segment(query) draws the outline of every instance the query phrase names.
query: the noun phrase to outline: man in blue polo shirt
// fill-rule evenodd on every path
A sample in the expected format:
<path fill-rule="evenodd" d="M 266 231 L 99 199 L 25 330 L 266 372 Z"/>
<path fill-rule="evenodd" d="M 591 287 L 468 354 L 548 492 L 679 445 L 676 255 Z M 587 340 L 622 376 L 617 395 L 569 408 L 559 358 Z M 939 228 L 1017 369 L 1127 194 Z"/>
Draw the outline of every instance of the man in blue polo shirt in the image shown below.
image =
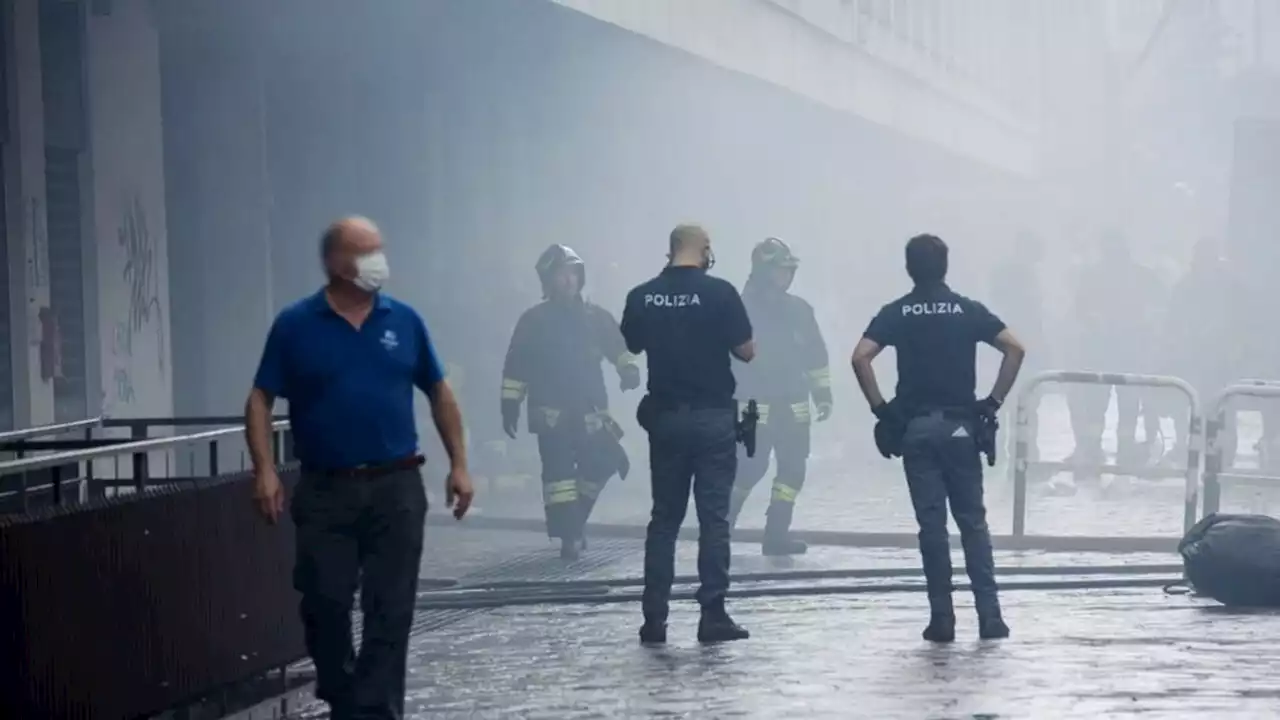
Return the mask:
<path fill-rule="evenodd" d="M 271 410 L 276 397 L 288 400 L 296 454 L 303 471 L 289 510 L 298 533 L 294 584 L 302 596 L 301 611 L 307 646 L 317 670 L 317 695 L 331 706 L 333 720 L 402 718 L 408 637 L 414 612 L 427 504 L 413 411 L 413 390 L 416 386 L 429 396 L 434 421 L 452 463 L 445 494 L 456 518 L 464 516 L 474 496 L 467 469 L 460 412 L 421 317 L 411 308 L 378 292 L 389 275 L 379 230 L 367 219 L 349 218 L 333 224 L 322 237 L 321 252 L 329 283 L 321 291 L 284 309 L 272 325 L 246 407 L 246 434 L 255 471 L 255 499 L 262 514 L 273 524 L 283 511 L 285 496 L 271 453 Z M 360 655 L 354 653 L 350 614 L 358 585 L 364 620 Z"/>

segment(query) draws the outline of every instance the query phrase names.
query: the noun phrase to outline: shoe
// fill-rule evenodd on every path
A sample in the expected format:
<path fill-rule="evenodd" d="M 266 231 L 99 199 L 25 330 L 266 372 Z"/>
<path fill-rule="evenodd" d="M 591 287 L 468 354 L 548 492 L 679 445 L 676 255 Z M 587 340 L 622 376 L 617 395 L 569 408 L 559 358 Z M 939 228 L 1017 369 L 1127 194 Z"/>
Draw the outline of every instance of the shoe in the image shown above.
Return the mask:
<path fill-rule="evenodd" d="M 578 542 L 575 539 L 563 538 L 561 544 L 560 556 L 562 560 L 569 561 L 575 561 L 580 558 L 581 552 L 578 546 Z"/>
<path fill-rule="evenodd" d="M 697 636 L 699 643 L 718 643 L 746 639 L 750 637 L 749 631 L 734 622 L 721 605 L 716 608 L 704 609 L 698 627 Z"/>
<path fill-rule="evenodd" d="M 807 544 L 803 541 L 785 536 L 781 538 L 766 538 L 762 545 L 762 555 L 771 557 L 801 555 L 807 553 Z"/>
<path fill-rule="evenodd" d="M 981 639 L 989 640 L 998 639 L 1004 639 L 1010 637 L 1010 629 L 1000 615 L 993 615 L 979 618 L 979 635 Z"/>
<path fill-rule="evenodd" d="M 667 626 L 665 622 L 651 621 L 646 620 L 639 630 L 639 635 L 640 643 L 644 645 L 654 645 L 665 644 L 667 641 Z"/>
<path fill-rule="evenodd" d="M 929 624 L 922 633 L 923 640 L 935 643 L 949 643 L 955 641 L 955 615 L 935 614 L 931 616 Z"/>

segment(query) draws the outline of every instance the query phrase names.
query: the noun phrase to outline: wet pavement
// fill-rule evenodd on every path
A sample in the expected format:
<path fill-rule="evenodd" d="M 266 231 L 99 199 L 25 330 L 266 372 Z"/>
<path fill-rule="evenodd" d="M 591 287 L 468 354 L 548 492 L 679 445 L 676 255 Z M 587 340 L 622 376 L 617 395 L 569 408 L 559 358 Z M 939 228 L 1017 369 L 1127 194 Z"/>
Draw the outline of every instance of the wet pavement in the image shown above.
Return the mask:
<path fill-rule="evenodd" d="M 1280 703 L 1280 614 L 1227 613 L 1212 602 L 1151 589 L 1031 590 L 1005 593 L 1004 605 L 1014 636 L 1006 641 L 978 642 L 968 597 L 958 592 L 959 639 L 952 647 L 932 647 L 918 637 L 928 611 L 923 592 L 738 599 L 731 606 L 736 618 L 752 630 L 751 641 L 703 648 L 694 641 L 698 613 L 692 601 L 673 605 L 669 646 L 658 650 L 637 645 L 638 607 L 634 604 L 532 605 L 491 609 L 432 609 L 419 612 L 410 658 L 408 718 L 522 718 L 556 720 L 584 718 L 880 718 L 1254 718 L 1275 716 Z M 467 529 L 464 525 L 430 527 L 423 579 L 455 578 L 465 585 L 497 580 L 594 580 L 635 578 L 641 571 L 641 545 L 635 540 L 599 540 L 582 561 L 565 565 L 540 534 Z M 1182 482 L 1119 482 L 1083 484 L 1067 497 L 1036 489 L 1031 496 L 1027 528 L 1032 533 L 1106 536 L 1181 535 Z M 814 530 L 909 531 L 915 527 L 896 465 L 880 461 L 852 473 L 838 455 L 818 456 L 798 513 L 796 526 Z M 734 574 L 783 570 L 919 567 L 913 550 L 818 547 L 791 562 L 768 561 L 752 544 L 734 544 Z M 1025 551 L 996 553 L 1007 582 L 1019 567 L 1178 564 L 1174 554 L 1063 554 Z M 609 488 L 598 521 L 642 523 L 647 513 L 647 479 L 641 473 Z M 993 531 L 1009 532 L 1009 490 L 1004 473 L 991 473 L 988 493 Z M 1051 422 L 1041 447 L 1049 458 L 1071 451 L 1063 423 Z M 695 573 L 695 543 L 680 543 L 677 573 Z M 763 521 L 764 497 L 757 497 L 744 516 L 744 527 Z M 1235 497 L 1239 505 L 1277 502 L 1270 493 Z M 290 717 L 325 718 L 323 707 L 312 702 Z M 536 497 L 526 514 L 538 513 Z"/>
<path fill-rule="evenodd" d="M 754 631 L 751 641 L 705 649 L 692 641 L 697 613 L 684 607 L 674 612 L 668 649 L 641 648 L 635 642 L 635 611 L 631 608 L 525 608 L 497 611 L 452 626 L 418 644 L 414 651 L 410 704 L 413 718 L 784 718 L 1112 718 L 1273 717 L 1280 692 L 1275 672 L 1280 656 L 1269 637 L 1280 627 L 1276 617 L 1224 615 L 1157 591 L 1008 594 L 1007 614 L 1016 636 L 1004 642 L 984 642 L 962 637 L 953 647 L 932 647 L 917 637 L 926 610 L 922 596 L 757 600 L 734 603 L 735 616 Z M 966 615 L 959 632 L 973 636 L 973 624 Z"/>
<path fill-rule="evenodd" d="M 734 616 L 754 632 L 751 641 L 703 648 L 694 640 L 698 612 L 692 602 L 674 603 L 668 648 L 641 648 L 637 643 L 638 608 L 634 604 L 550 605 L 422 612 L 410 655 L 408 718 L 709 718 L 1110 718 L 1265 717 L 1280 703 L 1280 650 L 1271 639 L 1280 629 L 1280 615 L 1226 613 L 1207 601 L 1164 593 L 1158 588 L 1007 592 L 1003 602 L 1015 636 L 1006 641 L 978 642 L 968 597 L 958 592 L 959 640 L 951 647 L 932 647 L 918 637 L 928 611 L 922 592 L 733 600 Z M 448 570 L 468 584 L 489 579 L 605 579 L 637 576 L 641 550 L 635 541 L 607 541 L 580 563 L 561 564 L 551 547 L 498 567 L 462 574 L 463 564 L 439 560 L 471 543 L 536 547 L 540 539 L 528 534 L 457 529 L 432 530 L 439 559 L 427 563 L 434 578 Z M 737 545 L 734 556 L 734 573 L 827 568 L 914 568 L 916 557 L 912 551 L 821 547 L 789 564 L 765 559 L 751 545 Z M 1004 552 L 997 559 L 1009 580 L 1019 567 L 1176 563 L 1175 556 Z M 694 573 L 695 543 L 680 544 L 678 572 Z M 291 717 L 325 718 L 323 707 L 312 703 Z"/>

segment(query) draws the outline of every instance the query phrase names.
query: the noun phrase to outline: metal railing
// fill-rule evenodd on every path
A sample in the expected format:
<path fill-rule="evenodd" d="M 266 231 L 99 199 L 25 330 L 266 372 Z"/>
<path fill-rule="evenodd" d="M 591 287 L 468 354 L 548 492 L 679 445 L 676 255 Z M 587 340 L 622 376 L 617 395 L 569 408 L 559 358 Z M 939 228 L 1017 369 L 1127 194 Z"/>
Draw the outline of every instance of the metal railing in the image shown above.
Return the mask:
<path fill-rule="evenodd" d="M 77 484 L 76 500 L 106 495 L 106 490 L 127 488 L 140 492 L 155 484 L 171 484 L 191 479 L 201 479 L 220 475 L 218 442 L 231 438 L 241 438 L 244 432 L 244 426 L 234 426 L 184 435 L 143 439 L 134 441 L 120 440 L 104 446 L 93 446 L 0 462 L 0 478 L 18 476 L 19 482 L 16 491 L 0 492 L 0 497 L 17 493 L 22 511 L 28 510 L 28 494 L 34 491 L 50 491 L 53 505 L 61 505 L 64 500 L 64 485 L 73 479 Z M 208 446 L 208 472 L 192 477 L 154 477 L 150 471 L 151 455 L 157 452 L 166 452 L 177 448 L 202 444 Z M 94 471 L 95 461 L 131 456 L 133 469 L 126 475 L 118 472 L 112 477 L 102 477 Z M 274 454 L 277 463 L 282 463 L 288 456 L 285 439 L 282 434 L 290 426 L 287 420 L 272 423 Z"/>
<path fill-rule="evenodd" d="M 1205 464 L 1203 476 L 1204 490 L 1204 516 L 1220 510 L 1222 482 L 1252 483 L 1280 485 L 1280 476 L 1268 475 L 1266 470 L 1250 471 L 1224 467 L 1224 455 L 1228 454 L 1223 439 L 1227 423 L 1228 403 L 1234 398 L 1246 397 L 1265 399 L 1280 398 L 1280 382 L 1264 380 L 1248 379 L 1229 386 L 1220 391 L 1210 407 L 1205 426 Z M 1235 435 L 1228 435 L 1234 443 Z M 1236 448 L 1230 448 L 1232 456 Z"/>
<path fill-rule="evenodd" d="M 1109 472 L 1114 474 L 1156 479 L 1181 476 L 1185 478 L 1184 515 L 1184 530 L 1189 529 L 1199 518 L 1199 483 L 1201 422 L 1199 399 L 1195 390 L 1189 383 L 1177 377 L 1138 374 L 1056 370 L 1043 372 L 1032 377 L 1018 392 L 1012 469 L 1014 490 L 1013 513 L 1013 536 L 1025 536 L 1028 472 L 1031 467 L 1047 471 L 1088 470 Z M 1040 385 L 1050 383 L 1165 388 L 1176 390 L 1186 397 L 1189 407 L 1188 448 L 1187 465 L 1183 468 L 1153 467 L 1129 467 L 1102 464 L 1086 466 L 1065 462 L 1031 461 L 1028 456 L 1028 429 L 1030 425 L 1030 403 Z"/>
<path fill-rule="evenodd" d="M 293 527 L 287 513 L 276 526 L 262 522 L 249 501 L 250 472 L 234 472 L 179 479 L 153 477 L 146 472 L 148 456 L 185 446 L 213 445 L 242 434 L 245 428 L 235 426 L 178 436 L 150 438 L 104 447 L 87 447 L 0 463 L 0 479 L 40 477 L 49 484 L 55 503 L 0 516 L 0 638 L 0 717 L 146 717 L 294 662 L 306 653 L 289 571 L 294 561 Z M 77 472 L 81 479 L 96 461 L 120 455 L 133 458 L 139 475 L 100 482 L 129 483 L 136 492 L 62 505 L 64 473 Z M 297 484 L 297 468 L 285 465 L 280 476 L 288 489 Z M 108 647 L 115 662 L 102 662 L 100 655 L 82 652 L 85 647 Z M 273 422 L 279 461 L 287 422 Z"/>
<path fill-rule="evenodd" d="M 81 420 L 0 432 L 0 444 L 9 443 L 23 440 L 46 437 L 81 430 L 91 430 L 101 427 L 104 421 L 103 417 L 98 417 Z"/>

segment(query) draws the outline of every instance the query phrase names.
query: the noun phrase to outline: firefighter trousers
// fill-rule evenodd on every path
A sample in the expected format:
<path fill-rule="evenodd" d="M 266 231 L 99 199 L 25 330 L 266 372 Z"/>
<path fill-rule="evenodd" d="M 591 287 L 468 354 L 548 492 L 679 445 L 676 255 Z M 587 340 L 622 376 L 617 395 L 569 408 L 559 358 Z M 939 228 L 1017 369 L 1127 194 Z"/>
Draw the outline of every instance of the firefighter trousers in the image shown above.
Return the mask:
<path fill-rule="evenodd" d="M 559 427 L 542 429 L 537 435 L 540 458 L 544 505 L 547 530 L 549 537 L 569 540 L 579 539 L 599 496 L 605 485 L 617 469 L 615 462 L 601 446 L 600 439 L 579 424 L 567 424 Z"/>
<path fill-rule="evenodd" d="M 797 418 L 775 416 L 757 427 L 756 449 L 754 457 L 746 457 L 744 448 L 739 448 L 739 459 L 730 512 L 730 524 L 733 525 L 752 491 L 768 473 L 771 455 L 775 461 L 776 473 L 772 484 L 771 497 L 766 516 L 765 533 L 766 541 L 784 537 L 790 530 L 796 501 L 806 479 L 807 461 L 810 454 L 810 424 Z"/>

